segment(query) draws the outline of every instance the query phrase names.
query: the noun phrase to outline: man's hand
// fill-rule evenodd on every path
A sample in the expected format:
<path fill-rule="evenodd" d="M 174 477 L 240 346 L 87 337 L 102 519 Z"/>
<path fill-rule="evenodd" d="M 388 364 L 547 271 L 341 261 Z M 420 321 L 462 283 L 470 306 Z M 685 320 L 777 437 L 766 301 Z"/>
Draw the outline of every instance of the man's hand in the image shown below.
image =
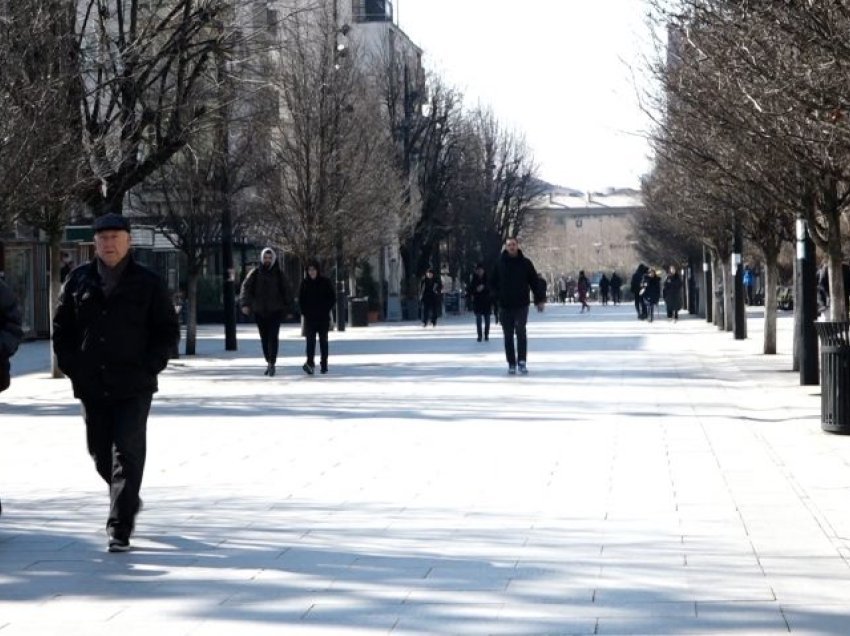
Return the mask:
<path fill-rule="evenodd" d="M 243 306 L 241 309 L 242 314 L 246 316 L 249 316 L 250 314 L 250 308 L 246 306 Z"/>
<path fill-rule="evenodd" d="M 545 307 L 545 303 L 542 302 L 537 304 L 536 305 L 538 312 L 543 312 Z"/>

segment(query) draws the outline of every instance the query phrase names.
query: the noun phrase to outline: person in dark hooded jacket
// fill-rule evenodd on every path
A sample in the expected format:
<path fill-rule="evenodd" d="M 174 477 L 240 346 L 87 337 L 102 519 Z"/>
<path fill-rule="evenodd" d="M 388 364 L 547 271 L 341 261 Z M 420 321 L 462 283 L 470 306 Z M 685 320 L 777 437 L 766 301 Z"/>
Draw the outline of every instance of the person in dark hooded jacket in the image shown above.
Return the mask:
<path fill-rule="evenodd" d="M 515 374 L 518 368 L 522 374 L 527 374 L 527 343 L 526 328 L 531 294 L 539 312 L 545 308 L 545 289 L 541 289 L 538 275 L 531 260 L 525 257 L 519 248 L 517 238 L 511 237 L 506 240 L 504 249 L 493 271 L 490 281 L 493 294 L 498 303 L 504 338 L 504 342 L 509 374 Z M 516 337 L 516 348 L 514 344 L 514 333 Z"/>
<path fill-rule="evenodd" d="M 318 335 L 320 350 L 320 371 L 323 375 L 328 372 L 328 335 L 330 327 L 330 313 L 336 302 L 336 294 L 333 283 L 327 278 L 321 275 L 319 263 L 315 260 L 310 260 L 307 265 L 305 277 L 302 281 L 299 291 L 299 304 L 304 326 L 304 334 L 306 341 L 306 361 L 302 368 L 308 375 L 313 375 L 315 371 L 315 355 L 316 339 Z"/>
<path fill-rule="evenodd" d="M 267 366 L 264 375 L 274 376 L 276 372 L 276 361 L 279 349 L 279 329 L 284 316 L 291 314 L 291 298 L 288 286 L 273 249 L 267 247 L 262 250 L 260 265 L 251 270 L 242 284 L 239 302 L 244 315 L 254 315 L 257 324 L 264 356 Z"/>
<path fill-rule="evenodd" d="M 647 316 L 647 310 L 644 299 L 641 293 L 645 274 L 648 270 L 647 266 L 642 263 L 639 264 L 631 278 L 630 285 L 630 290 L 633 295 L 635 307 L 638 319 L 643 321 Z"/>
<path fill-rule="evenodd" d="M 22 316 L 14 295 L 9 287 L 0 278 L 0 393 L 10 386 L 10 367 L 9 360 L 17 350 L 23 336 L 22 325 Z M 2 504 L 0 504 L 0 515 L 2 512 Z"/>
<path fill-rule="evenodd" d="M 471 299 L 472 309 L 475 315 L 477 334 L 477 341 L 481 343 L 482 339 L 489 342 L 490 320 L 491 310 L 493 303 L 486 273 L 483 263 L 478 263 L 471 277 L 467 290 L 467 296 Z"/>

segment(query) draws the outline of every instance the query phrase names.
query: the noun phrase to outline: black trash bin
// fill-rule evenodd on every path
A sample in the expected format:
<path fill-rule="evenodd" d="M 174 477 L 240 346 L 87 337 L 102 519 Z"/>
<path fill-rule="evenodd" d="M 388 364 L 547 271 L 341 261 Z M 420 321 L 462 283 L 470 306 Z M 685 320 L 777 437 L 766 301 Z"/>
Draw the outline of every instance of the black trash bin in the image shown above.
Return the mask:
<path fill-rule="evenodd" d="M 815 327 L 820 341 L 821 359 L 821 413 L 822 429 L 827 432 L 842 434 L 850 434 L 850 322 L 815 322 Z"/>
<path fill-rule="evenodd" d="M 349 307 L 349 314 L 352 327 L 364 327 L 368 326 L 368 298 L 350 298 Z"/>

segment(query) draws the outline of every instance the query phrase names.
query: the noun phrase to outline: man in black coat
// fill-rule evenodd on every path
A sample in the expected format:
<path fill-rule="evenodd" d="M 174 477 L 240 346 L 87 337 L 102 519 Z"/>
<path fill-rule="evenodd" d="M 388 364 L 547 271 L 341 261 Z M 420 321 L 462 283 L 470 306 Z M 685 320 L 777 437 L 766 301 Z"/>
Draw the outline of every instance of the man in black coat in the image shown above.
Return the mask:
<path fill-rule="evenodd" d="M 308 263 L 306 270 L 306 276 L 302 281 L 299 291 L 299 305 L 304 324 L 304 333 L 306 340 L 306 361 L 302 368 L 308 375 L 313 375 L 315 370 L 315 356 L 316 339 L 318 335 L 320 347 L 320 371 L 323 375 L 328 372 L 328 336 L 330 325 L 330 313 L 336 303 L 336 294 L 333 283 L 327 278 L 321 275 L 318 261 L 313 260 Z"/>
<path fill-rule="evenodd" d="M 157 376 L 165 367 L 179 340 L 179 324 L 167 289 L 157 274 L 136 262 L 131 255 L 130 223 L 121 215 L 110 213 L 98 218 L 94 223 L 96 259 L 72 271 L 63 285 L 53 323 L 53 345 L 60 368 L 71 380 L 75 396 L 80 399 L 87 432 L 87 445 L 98 472 L 110 488 L 110 509 L 107 521 L 108 547 L 111 552 L 129 551 L 129 541 L 141 503 L 139 496 L 146 456 L 146 425 L 153 395 L 158 389 Z"/>
<path fill-rule="evenodd" d="M 17 350 L 23 336 L 21 311 L 11 290 L 0 278 L 0 393 L 10 386 L 10 365 L 9 360 Z M 2 507 L 0 503 L 0 513 L 2 513 Z"/>
<path fill-rule="evenodd" d="M 498 302 L 509 374 L 515 374 L 518 368 L 522 374 L 527 374 L 527 341 L 526 328 L 531 294 L 539 312 L 545 308 L 545 287 L 541 288 L 538 275 L 532 262 L 524 256 L 519 248 L 517 238 L 511 237 L 506 240 L 505 247 L 493 271 L 491 278 L 491 287 Z M 514 345 L 514 333 L 516 337 L 516 349 Z"/>

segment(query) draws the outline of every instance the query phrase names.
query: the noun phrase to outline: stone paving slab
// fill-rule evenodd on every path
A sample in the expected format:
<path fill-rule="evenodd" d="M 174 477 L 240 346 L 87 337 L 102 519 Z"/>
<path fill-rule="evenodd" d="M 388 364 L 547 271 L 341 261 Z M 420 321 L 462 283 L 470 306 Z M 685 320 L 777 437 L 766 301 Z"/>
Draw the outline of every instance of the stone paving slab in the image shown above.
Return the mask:
<path fill-rule="evenodd" d="M 47 343 L 26 343 L 15 362 L 13 387 L 0 398 L 0 497 L 0 636 L 11 634 L 360 634 L 846 634 L 850 629 L 850 439 L 820 431 L 818 387 L 800 387 L 790 368 L 790 319 L 780 319 L 780 356 L 761 356 L 758 310 L 750 311 L 750 339 L 741 342 L 698 319 L 642 324 L 627 307 L 598 307 L 580 317 L 572 306 L 555 306 L 532 318 L 528 377 L 507 377 L 499 338 L 477 344 L 470 316 L 448 318 L 435 329 L 407 324 L 372 326 L 331 335 L 331 374 L 307 378 L 300 371 L 302 344 L 294 327 L 285 327 L 278 377 L 264 379 L 254 328 L 240 325 L 240 351 L 223 352 L 221 327 L 203 327 L 198 356 L 174 361 L 163 377 L 150 420 L 144 507 L 130 554 L 105 552 L 106 494 L 86 456 L 82 421 L 66 381 L 46 378 Z"/>

